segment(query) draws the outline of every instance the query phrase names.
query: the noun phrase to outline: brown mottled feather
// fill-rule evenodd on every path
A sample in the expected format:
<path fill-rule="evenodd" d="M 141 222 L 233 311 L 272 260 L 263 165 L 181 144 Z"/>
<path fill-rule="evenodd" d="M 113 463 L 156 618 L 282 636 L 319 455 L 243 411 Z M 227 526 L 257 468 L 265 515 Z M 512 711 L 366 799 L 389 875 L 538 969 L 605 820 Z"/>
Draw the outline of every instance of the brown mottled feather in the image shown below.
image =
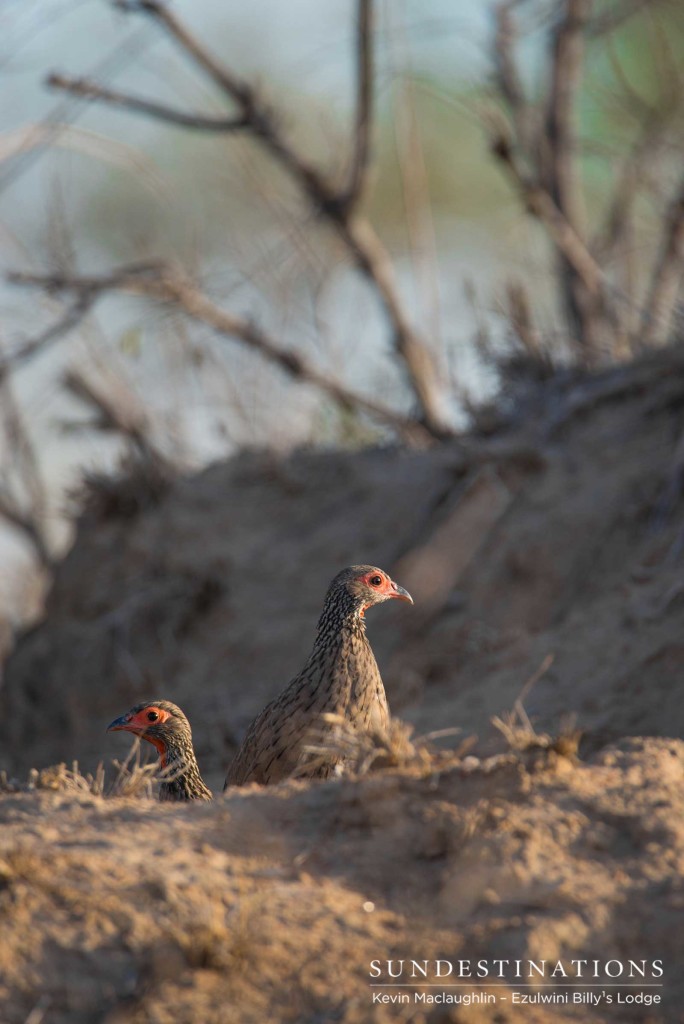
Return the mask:
<path fill-rule="evenodd" d="M 388 728 L 390 715 L 385 691 L 376 661 L 365 633 L 363 613 L 367 607 L 391 597 L 411 598 L 381 571 L 372 566 L 352 566 L 336 576 L 328 590 L 313 649 L 302 671 L 255 719 L 228 771 L 225 787 L 250 783 L 273 784 L 289 777 L 297 770 L 300 777 L 327 777 L 343 769 L 344 762 L 334 757 L 325 765 L 306 770 L 304 749 L 315 730 L 323 727 L 322 714 L 329 713 L 344 717 L 360 731 L 383 730 Z M 386 593 L 374 593 L 359 578 L 377 572 L 387 581 Z"/>

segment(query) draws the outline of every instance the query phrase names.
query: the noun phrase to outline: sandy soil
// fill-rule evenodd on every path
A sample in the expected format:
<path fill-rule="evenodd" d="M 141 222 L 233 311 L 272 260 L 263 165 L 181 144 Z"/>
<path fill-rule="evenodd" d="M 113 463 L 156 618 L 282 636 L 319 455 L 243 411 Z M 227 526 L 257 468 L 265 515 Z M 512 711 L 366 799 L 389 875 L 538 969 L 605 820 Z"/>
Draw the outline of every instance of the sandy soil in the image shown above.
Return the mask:
<path fill-rule="evenodd" d="M 53 1022 L 137 1022 L 390 1021 L 647 1021 L 675 1020 L 683 999 L 681 918 L 684 907 L 684 742 L 658 739 L 632 739 L 608 748 L 584 765 L 562 757 L 509 756 L 491 768 L 457 766 L 438 772 L 383 772 L 360 780 L 285 784 L 271 790 L 241 789 L 209 805 L 178 808 L 145 800 L 120 800 L 41 790 L 5 795 L 0 802 L 0 1003 L 6 1024 L 38 1019 Z M 510 989 L 479 989 L 510 997 L 492 1007 L 453 1008 L 373 1005 L 369 964 L 375 959 L 623 958 L 663 959 L 665 974 L 660 1008 L 513 1007 Z"/>
<path fill-rule="evenodd" d="M 77 758 L 84 771 L 125 752 L 127 739 L 103 734 L 107 722 L 143 696 L 164 696 L 180 702 L 192 720 L 202 772 L 215 789 L 250 717 L 302 666 L 327 582 L 345 563 L 376 561 L 413 592 L 417 605 L 375 609 L 368 623 L 393 710 L 420 732 L 458 726 L 447 746 L 473 734 L 475 759 L 376 773 L 361 779 L 236 792 L 205 807 L 178 808 L 41 787 L 0 794 L 0 1021 L 15 1022 L 328 1021 L 677 1021 L 683 1019 L 684 705 L 679 695 L 684 662 L 681 471 L 674 456 L 683 425 L 684 364 L 678 355 L 540 391 L 526 409 L 513 408 L 508 423 L 428 452 L 301 453 L 284 462 L 254 453 L 162 487 L 103 490 L 82 518 L 75 547 L 58 570 L 44 621 L 20 639 L 6 666 L 0 696 L 0 767 L 19 780 L 32 768 Z M 665 975 L 660 1006 L 442 1007 L 372 1004 L 368 973 L 371 959 L 461 957 L 663 959 Z M 510 751 L 490 719 L 506 712 L 549 654 L 554 662 L 523 698 L 536 729 L 554 736 L 570 714 L 583 734 L 578 759 L 551 752 Z"/>

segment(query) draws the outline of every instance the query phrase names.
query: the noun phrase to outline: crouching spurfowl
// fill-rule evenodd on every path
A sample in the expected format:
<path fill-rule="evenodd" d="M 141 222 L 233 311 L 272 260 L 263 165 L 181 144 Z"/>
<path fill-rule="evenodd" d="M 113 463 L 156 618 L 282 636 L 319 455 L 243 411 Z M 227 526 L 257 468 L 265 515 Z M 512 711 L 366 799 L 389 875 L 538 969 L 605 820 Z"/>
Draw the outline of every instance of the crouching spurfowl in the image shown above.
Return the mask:
<path fill-rule="evenodd" d="M 411 596 L 378 567 L 358 565 L 343 570 L 331 582 L 319 621 L 313 649 L 303 669 L 280 695 L 267 705 L 251 725 L 241 747 L 229 768 L 225 787 L 249 783 L 274 784 L 297 772 L 298 777 L 324 778 L 344 769 L 344 760 L 332 754 L 323 765 L 319 761 L 307 771 L 305 749 L 314 731 L 321 728 L 326 713 L 342 716 L 353 728 L 363 731 L 386 730 L 389 724 L 389 708 L 380 673 L 365 632 L 364 613 L 369 607 L 390 599 L 397 599 L 413 603 Z"/>
<path fill-rule="evenodd" d="M 127 731 L 151 743 L 157 750 L 160 756 L 161 780 L 159 797 L 161 801 L 210 800 L 213 796 L 201 777 L 194 750 L 190 725 L 183 711 L 172 702 L 164 700 L 140 702 L 109 725 L 107 731 Z"/>

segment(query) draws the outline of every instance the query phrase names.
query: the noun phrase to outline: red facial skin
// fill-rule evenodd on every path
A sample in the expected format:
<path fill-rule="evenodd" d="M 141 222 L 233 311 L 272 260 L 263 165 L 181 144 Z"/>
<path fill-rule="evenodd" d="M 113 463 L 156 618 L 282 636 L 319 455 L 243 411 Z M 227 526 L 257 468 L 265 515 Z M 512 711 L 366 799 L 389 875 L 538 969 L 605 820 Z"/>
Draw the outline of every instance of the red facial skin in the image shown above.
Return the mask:
<path fill-rule="evenodd" d="M 374 591 L 383 599 L 396 599 L 408 602 L 413 604 L 413 600 L 406 590 L 398 585 L 386 574 L 380 570 L 374 570 L 361 577 L 360 581 L 367 585 L 370 589 Z M 370 607 L 371 602 L 365 605 L 360 614 L 363 618 L 366 608 Z M 378 584 L 370 581 L 378 579 L 382 581 Z"/>
<path fill-rule="evenodd" d="M 149 705 L 130 717 L 124 716 L 120 724 L 110 726 L 108 731 L 128 731 L 152 744 L 157 750 L 160 756 L 161 766 L 165 766 L 166 745 L 161 737 L 149 735 L 150 726 L 158 726 L 168 720 L 171 716 L 167 711 L 154 705 Z M 147 716 L 151 712 L 155 712 L 158 717 L 154 722 L 150 722 Z"/>

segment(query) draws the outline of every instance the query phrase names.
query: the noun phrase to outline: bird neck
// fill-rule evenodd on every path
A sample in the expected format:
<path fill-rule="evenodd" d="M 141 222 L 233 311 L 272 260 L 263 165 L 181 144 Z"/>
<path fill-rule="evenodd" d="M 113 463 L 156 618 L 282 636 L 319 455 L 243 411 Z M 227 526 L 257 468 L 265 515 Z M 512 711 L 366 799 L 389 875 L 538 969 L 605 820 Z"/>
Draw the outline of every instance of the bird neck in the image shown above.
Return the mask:
<path fill-rule="evenodd" d="M 160 800 L 169 800 L 211 799 L 211 794 L 202 778 L 191 741 L 181 737 L 170 736 L 166 738 L 164 749 L 160 751 L 160 765 L 162 772 L 162 781 L 160 787 Z"/>
<path fill-rule="evenodd" d="M 349 595 L 345 593 L 337 594 L 327 600 L 318 622 L 316 636 L 314 644 L 314 653 L 322 648 L 327 648 L 339 641 L 340 637 L 346 636 L 349 640 L 357 639 L 368 645 L 365 633 L 365 622 L 363 616 L 363 607 Z"/>

